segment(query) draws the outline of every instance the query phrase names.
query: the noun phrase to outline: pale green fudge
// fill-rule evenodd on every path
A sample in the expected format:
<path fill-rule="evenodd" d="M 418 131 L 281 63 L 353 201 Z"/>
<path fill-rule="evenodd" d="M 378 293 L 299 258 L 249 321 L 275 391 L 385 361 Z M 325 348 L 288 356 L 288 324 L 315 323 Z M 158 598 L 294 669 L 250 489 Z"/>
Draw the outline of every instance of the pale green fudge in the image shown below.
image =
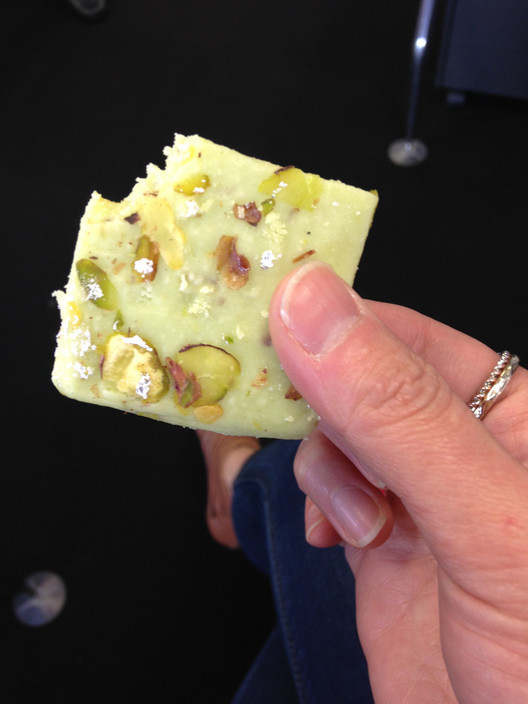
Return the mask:
<path fill-rule="evenodd" d="M 179 425 L 230 434 L 280 438 L 302 438 L 315 426 L 318 418 L 287 380 L 272 346 L 268 330 L 268 306 L 275 287 L 287 272 L 307 261 L 318 259 L 328 262 L 345 281 L 352 283 L 378 201 L 377 194 L 308 174 L 294 167 L 282 167 L 246 156 L 196 136 L 176 135 L 173 148 L 165 148 L 165 170 L 149 164 L 146 178 L 138 179 L 130 195 L 117 204 L 93 193 L 82 219 L 67 288 L 56 293 L 62 320 L 51 379 L 61 393 L 77 400 L 103 405 Z"/>

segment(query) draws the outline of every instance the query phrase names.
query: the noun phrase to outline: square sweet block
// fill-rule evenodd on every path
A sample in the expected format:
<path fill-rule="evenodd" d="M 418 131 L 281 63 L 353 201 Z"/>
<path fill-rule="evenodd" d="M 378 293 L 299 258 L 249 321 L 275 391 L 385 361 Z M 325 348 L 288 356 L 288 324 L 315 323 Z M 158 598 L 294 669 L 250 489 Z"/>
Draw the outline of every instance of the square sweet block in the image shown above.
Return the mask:
<path fill-rule="evenodd" d="M 313 412 L 290 384 L 273 349 L 268 330 L 268 306 L 275 287 L 285 274 L 309 259 L 320 259 L 330 264 L 347 282 L 352 283 L 378 201 L 377 194 L 304 172 L 294 167 L 282 167 L 243 155 L 197 136 L 176 135 L 173 147 L 165 148 L 166 168 L 148 165 L 146 177 L 138 179 L 129 196 L 114 203 L 93 192 L 82 219 L 66 291 L 55 292 L 62 317 L 51 380 L 62 394 L 81 401 L 107 406 L 174 424 L 232 434 L 280 438 L 302 438 L 318 422 Z"/>

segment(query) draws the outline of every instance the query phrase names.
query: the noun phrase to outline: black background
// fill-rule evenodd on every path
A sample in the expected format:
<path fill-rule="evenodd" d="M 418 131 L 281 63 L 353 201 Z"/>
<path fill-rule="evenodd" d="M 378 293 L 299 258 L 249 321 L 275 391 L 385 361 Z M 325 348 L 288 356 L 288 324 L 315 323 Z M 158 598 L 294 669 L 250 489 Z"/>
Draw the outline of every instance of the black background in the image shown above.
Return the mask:
<path fill-rule="evenodd" d="M 108 15 L 96 23 L 84 22 L 61 0 L 22 0 L 4 4 L 1 23 L 2 59 L 1 159 L 2 467 L 0 474 L 0 701 L 10 703 L 119 701 L 136 702 L 227 702 L 274 621 L 267 581 L 239 554 L 221 548 L 209 538 L 204 521 L 206 486 L 202 461 L 192 432 L 62 398 L 49 382 L 59 315 L 50 292 L 65 285 L 81 214 L 93 189 L 114 200 L 125 196 L 148 162 L 163 164 L 162 150 L 176 133 L 196 134 L 279 164 L 289 164 L 380 193 L 380 203 L 355 285 L 361 295 L 408 305 L 482 339 L 497 350 L 508 347 L 528 360 L 526 317 L 527 106 L 525 102 L 471 94 L 462 108 L 449 108 L 434 79 L 438 38 L 432 43 L 416 131 L 430 149 L 429 159 L 418 168 L 398 168 L 385 155 L 390 142 L 404 133 L 410 52 L 419 1 L 267 0 L 110 0 Z M 14 619 L 10 601 L 27 575 L 41 569 L 58 572 L 68 587 L 67 605 L 55 623 L 29 630 Z"/>

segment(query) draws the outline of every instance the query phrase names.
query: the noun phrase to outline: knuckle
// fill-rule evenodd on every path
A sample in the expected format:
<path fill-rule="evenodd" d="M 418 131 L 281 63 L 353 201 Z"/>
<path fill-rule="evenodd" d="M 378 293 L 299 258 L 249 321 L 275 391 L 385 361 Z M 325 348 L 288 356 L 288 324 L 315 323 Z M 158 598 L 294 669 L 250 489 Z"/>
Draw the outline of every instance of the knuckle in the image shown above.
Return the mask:
<path fill-rule="evenodd" d="M 432 419 L 446 412 L 451 402 L 451 394 L 435 370 L 418 357 L 402 359 L 395 355 L 376 360 L 365 372 L 365 376 L 357 388 L 361 388 L 352 408 L 356 423 L 360 416 L 363 431 L 372 433 L 379 429 L 385 430 L 392 428 L 399 430 L 412 427 L 418 429 L 431 423 Z"/>
<path fill-rule="evenodd" d="M 293 468 L 295 477 L 300 489 L 306 494 L 310 491 L 313 481 L 314 468 L 317 467 L 317 458 L 314 458 L 314 444 L 309 438 L 305 438 L 301 443 L 294 459 Z"/>
<path fill-rule="evenodd" d="M 327 483 L 332 477 L 338 451 L 329 440 L 316 430 L 301 442 L 296 454 L 293 467 L 295 477 L 299 487 L 304 493 L 313 497 L 326 492 Z"/>

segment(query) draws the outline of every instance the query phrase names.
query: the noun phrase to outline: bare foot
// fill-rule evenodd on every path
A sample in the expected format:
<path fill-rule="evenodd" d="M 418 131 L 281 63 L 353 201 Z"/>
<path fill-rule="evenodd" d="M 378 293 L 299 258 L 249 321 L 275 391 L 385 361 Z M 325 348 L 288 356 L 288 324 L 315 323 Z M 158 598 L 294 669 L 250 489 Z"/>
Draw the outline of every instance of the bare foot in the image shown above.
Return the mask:
<path fill-rule="evenodd" d="M 238 547 L 238 540 L 236 536 L 232 520 L 231 509 L 233 486 L 235 480 L 247 459 L 260 449 L 260 444 L 257 438 L 221 435 L 213 432 L 197 430 L 196 432 L 200 443 L 207 470 L 208 490 L 206 514 L 207 525 L 212 536 L 215 540 L 226 547 L 234 549 Z"/>

